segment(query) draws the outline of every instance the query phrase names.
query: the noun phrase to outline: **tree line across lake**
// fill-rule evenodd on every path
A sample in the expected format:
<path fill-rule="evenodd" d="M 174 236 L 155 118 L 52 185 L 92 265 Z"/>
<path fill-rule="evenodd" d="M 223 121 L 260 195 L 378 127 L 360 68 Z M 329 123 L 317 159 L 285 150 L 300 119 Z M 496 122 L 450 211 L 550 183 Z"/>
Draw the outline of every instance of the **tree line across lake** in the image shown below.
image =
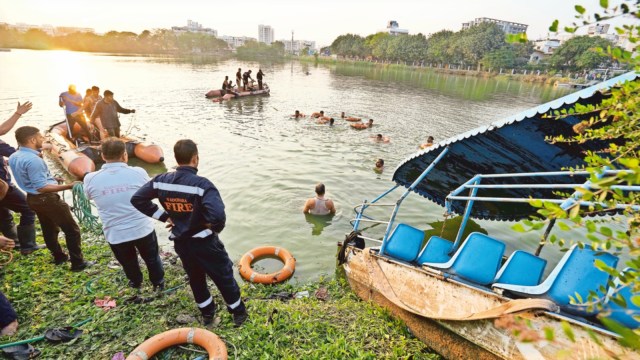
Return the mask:
<path fill-rule="evenodd" d="M 0 27 L 0 48 L 19 48 L 43 50 L 62 49 L 78 51 L 116 53 L 157 54 L 189 54 L 198 53 L 222 55 L 230 54 L 231 50 L 226 42 L 212 35 L 186 32 L 182 33 L 177 33 L 167 29 L 145 30 L 141 33 L 110 31 L 103 35 L 86 32 L 77 32 L 64 35 L 52 36 L 39 29 L 33 29 L 23 32 L 6 27 Z M 276 42 L 271 45 L 262 44 L 255 41 L 250 41 L 237 48 L 238 57 L 253 58 L 257 57 L 276 58 L 284 56 L 284 43 Z"/>
<path fill-rule="evenodd" d="M 381 32 L 364 37 L 352 34 L 341 35 L 336 38 L 328 49 L 333 54 L 347 58 L 359 60 L 373 60 L 383 62 L 399 62 L 417 65 L 426 64 L 455 64 L 459 66 L 478 68 L 507 69 L 519 68 L 565 70 L 575 71 L 613 65 L 609 57 L 595 48 L 615 47 L 613 43 L 601 37 L 578 36 L 566 41 L 555 50 L 553 54 L 537 65 L 529 64 L 530 57 L 534 50 L 534 42 L 508 42 L 507 36 L 498 25 L 490 23 L 483 23 L 457 32 L 442 30 L 427 37 L 422 34 L 396 36 Z"/>

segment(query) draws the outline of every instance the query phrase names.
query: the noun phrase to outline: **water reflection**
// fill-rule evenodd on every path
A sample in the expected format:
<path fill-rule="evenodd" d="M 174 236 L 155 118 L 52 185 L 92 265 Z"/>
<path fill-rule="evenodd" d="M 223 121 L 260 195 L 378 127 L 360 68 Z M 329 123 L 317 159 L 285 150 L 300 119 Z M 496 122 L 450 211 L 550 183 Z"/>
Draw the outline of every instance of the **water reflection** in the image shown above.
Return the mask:
<path fill-rule="evenodd" d="M 327 215 L 319 215 L 305 214 L 305 219 L 309 225 L 310 224 L 312 228 L 311 235 L 316 236 L 321 234 L 325 227 L 331 225 L 334 215 L 331 214 Z"/>
<path fill-rule="evenodd" d="M 342 63 L 328 66 L 333 74 L 347 76 L 361 76 L 367 79 L 386 83 L 391 82 L 403 83 L 414 87 L 432 90 L 469 100 L 486 100 L 498 96 L 508 94 L 522 96 L 540 93 L 543 102 L 549 101 L 569 93 L 568 89 L 561 89 L 543 85 L 524 82 L 514 82 L 502 77 L 497 78 L 493 77 L 489 78 L 448 74 L 437 72 L 427 68 L 421 69 L 412 69 L 406 68 L 372 66 L 357 63 L 349 64 Z"/>
<path fill-rule="evenodd" d="M 425 239 L 427 240 L 432 236 L 438 236 L 454 242 L 461 224 L 462 216 L 457 216 L 455 217 L 429 223 L 428 224 L 433 228 L 425 231 Z M 462 236 L 463 241 L 471 232 L 477 232 L 488 235 L 487 230 L 482 227 L 479 223 L 470 218 L 469 218 Z"/>

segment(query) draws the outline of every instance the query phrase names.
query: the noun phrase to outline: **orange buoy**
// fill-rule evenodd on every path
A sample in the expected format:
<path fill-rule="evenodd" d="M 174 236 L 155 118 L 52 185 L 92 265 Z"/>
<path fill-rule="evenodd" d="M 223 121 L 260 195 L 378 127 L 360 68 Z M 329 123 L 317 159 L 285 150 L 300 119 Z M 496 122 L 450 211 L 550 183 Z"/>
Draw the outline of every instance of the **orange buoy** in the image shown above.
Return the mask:
<path fill-rule="evenodd" d="M 254 283 L 271 284 L 282 282 L 290 278 L 295 271 L 295 259 L 286 249 L 273 246 L 263 246 L 254 249 L 244 255 L 239 262 L 239 271 L 241 276 L 246 280 Z M 256 273 L 251 267 L 251 265 L 254 260 L 266 256 L 277 256 L 284 264 L 283 268 L 274 273 L 266 274 Z"/>
<path fill-rule="evenodd" d="M 207 330 L 199 328 L 180 328 L 170 330 L 154 336 L 148 339 L 133 350 L 125 360 L 148 360 L 161 351 L 172 346 L 188 343 L 198 345 L 204 348 L 207 352 L 210 360 L 222 360 L 227 359 L 227 350 L 223 341 L 215 334 Z"/>

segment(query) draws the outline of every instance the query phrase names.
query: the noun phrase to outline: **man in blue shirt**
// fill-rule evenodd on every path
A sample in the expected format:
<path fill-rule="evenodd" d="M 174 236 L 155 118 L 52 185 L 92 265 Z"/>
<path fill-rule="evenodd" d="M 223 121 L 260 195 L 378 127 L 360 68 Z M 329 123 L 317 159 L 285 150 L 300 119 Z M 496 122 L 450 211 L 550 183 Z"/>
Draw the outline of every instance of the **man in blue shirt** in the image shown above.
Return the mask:
<path fill-rule="evenodd" d="M 65 112 L 68 125 L 69 126 L 68 131 L 70 138 L 73 138 L 73 128 L 76 123 L 81 126 L 81 131 L 90 139 L 91 132 L 84 118 L 84 113 L 82 112 L 83 102 L 82 95 L 76 91 L 76 86 L 72 84 L 68 86 L 68 91 L 60 94 L 59 99 L 59 106 L 65 108 Z"/>
<path fill-rule="evenodd" d="M 58 241 L 58 235 L 61 228 L 64 233 L 70 257 L 72 271 L 80 271 L 94 264 L 84 260 L 81 248 L 81 236 L 79 227 L 73 218 L 68 205 L 61 198 L 56 192 L 72 189 L 74 184 L 58 185 L 57 181 L 52 177 L 46 163 L 41 157 L 39 151 L 42 147 L 44 138 L 37 128 L 30 126 L 24 126 L 16 129 L 15 136 L 20 147 L 9 159 L 9 164 L 19 187 L 27 193 L 27 202 L 30 208 L 34 210 L 39 219 L 45 243 L 47 247 L 51 252 L 57 265 L 65 263 L 70 258 L 62 249 Z"/>
<path fill-rule="evenodd" d="M 160 291 L 164 289 L 164 270 L 159 254 L 159 249 L 153 222 L 150 218 L 139 212 L 131 205 L 130 200 L 133 194 L 150 180 L 145 170 L 139 167 L 132 167 L 127 165 L 128 157 L 125 144 L 121 139 L 113 138 L 108 138 L 101 144 L 102 158 L 106 161 L 101 170 L 87 174 L 84 179 L 84 191 L 88 198 L 94 201 L 103 224 L 104 235 L 116 258 L 122 266 L 132 288 L 141 288 L 143 277 L 138 260 L 138 253 L 147 265 L 150 280 L 156 289 Z"/>
<path fill-rule="evenodd" d="M 137 190 L 131 199 L 133 206 L 146 215 L 167 223 L 172 226 L 170 240 L 174 240 L 175 250 L 181 260 L 188 277 L 195 301 L 203 317 L 204 325 L 212 323 L 216 310 L 216 305 L 208 289 L 206 278 L 208 274 L 219 290 L 227 306 L 228 311 L 232 314 L 235 326 L 241 326 L 248 317 L 245 305 L 240 296 L 240 290 L 233 274 L 233 265 L 218 235 L 225 227 L 226 217 L 222 200 L 216 187 L 207 179 L 196 174 L 199 161 L 197 146 L 192 140 L 179 140 L 173 148 L 178 167 L 176 171 L 159 175 Z M 164 209 L 160 209 L 152 200 L 158 198 Z"/>
<path fill-rule="evenodd" d="M 16 241 L 16 248 L 20 249 L 22 255 L 27 255 L 44 247 L 36 244 L 35 225 L 35 213 L 29 208 L 24 193 L 11 183 L 11 179 L 5 159 L 14 153 L 17 150 L 0 139 L 0 179 L 8 184 L 8 189 L 5 197 L 0 200 L 0 231 L 6 236 Z M 18 103 L 16 111 L 10 118 L 0 125 L 0 135 L 5 135 L 15 124 L 20 117 L 32 108 L 32 102 L 27 102 L 23 104 Z M 17 228 L 14 222 L 12 211 L 20 214 L 20 222 Z"/>

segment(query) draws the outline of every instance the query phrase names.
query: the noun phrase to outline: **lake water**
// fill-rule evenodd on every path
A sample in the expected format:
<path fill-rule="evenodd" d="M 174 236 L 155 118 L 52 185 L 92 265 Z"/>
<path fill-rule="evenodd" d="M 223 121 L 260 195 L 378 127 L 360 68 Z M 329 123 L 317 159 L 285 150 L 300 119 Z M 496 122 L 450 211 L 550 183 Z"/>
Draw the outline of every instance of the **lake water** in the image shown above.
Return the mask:
<path fill-rule="evenodd" d="M 162 58 L 102 55 L 56 51 L 15 50 L 0 53 L 0 116 L 7 117 L 14 112 L 17 101 L 31 100 L 35 107 L 19 121 L 19 125 L 34 125 L 44 130 L 49 125 L 64 119 L 57 97 L 73 82 L 81 92 L 93 85 L 112 90 L 122 107 L 137 109 L 136 114 L 121 116 L 122 130 L 162 145 L 166 156 L 165 166 L 170 169 L 176 166 L 171 147 L 178 139 L 191 138 L 200 146 L 200 174 L 211 179 L 220 191 L 226 206 L 227 226 L 220 236 L 235 263 L 245 252 L 259 245 L 277 245 L 289 249 L 298 261 L 295 279 L 303 281 L 334 273 L 336 245 L 350 229 L 349 220 L 354 217 L 353 207 L 365 199 L 370 200 L 393 185 L 390 179 L 396 166 L 431 135 L 438 141 L 565 95 L 567 90 L 536 84 L 401 70 L 388 70 L 350 65 L 326 66 L 301 63 L 264 64 L 229 61 L 178 60 Z M 225 75 L 235 78 L 237 68 L 258 70 L 261 65 L 272 96 L 240 99 L 220 104 L 206 100 L 203 93 L 220 87 Z M 417 196 L 409 196 L 398 220 L 426 229 L 429 223 L 442 220 L 443 209 Z M 328 196 L 337 204 L 338 214 L 329 220 L 306 217 L 301 212 L 305 199 L 313 196 L 316 182 L 325 182 Z M 307 114 L 321 110 L 338 119 L 342 110 L 351 115 L 375 120 L 373 128 L 361 131 L 352 130 L 346 122 L 337 119 L 333 129 L 309 119 L 293 120 L 288 116 L 297 109 Z M 531 249 L 535 247 L 536 235 L 530 234 L 525 237 L 510 230 L 510 224 L 481 221 L 479 225 L 509 243 L 508 252 L 516 246 Z M 390 144 L 373 143 L 369 137 L 379 133 L 391 138 Z M 373 171 L 376 158 L 385 159 L 386 168 L 381 175 Z M 267 271 L 277 268 L 276 262 L 260 263 Z M 167 247 L 166 232 L 159 223 L 158 230 Z M 164 167 L 146 167 L 150 173 L 159 173 Z M 3 140 L 15 145 L 13 134 L 7 134 Z"/>

